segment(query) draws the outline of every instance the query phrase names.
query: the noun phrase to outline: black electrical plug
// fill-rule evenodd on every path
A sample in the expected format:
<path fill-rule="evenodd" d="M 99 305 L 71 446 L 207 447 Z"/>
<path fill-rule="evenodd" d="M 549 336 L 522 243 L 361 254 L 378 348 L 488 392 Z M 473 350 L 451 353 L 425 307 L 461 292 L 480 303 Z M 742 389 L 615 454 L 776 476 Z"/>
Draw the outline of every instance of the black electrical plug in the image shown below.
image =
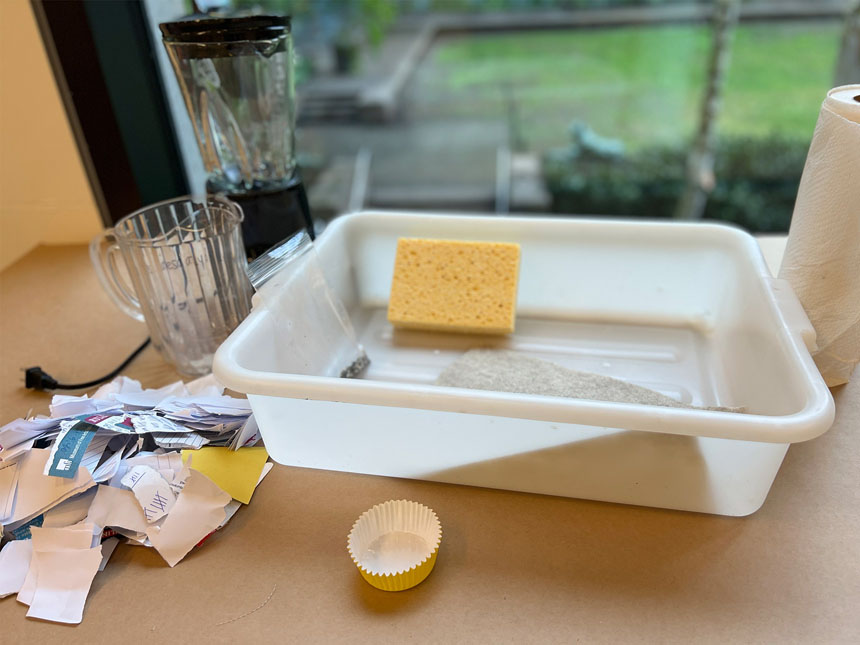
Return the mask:
<path fill-rule="evenodd" d="M 54 390 L 69 390 L 84 389 L 98 385 L 115 377 L 150 344 L 150 338 L 147 338 L 122 364 L 108 374 L 96 379 L 81 383 L 70 384 L 60 383 L 37 366 L 25 369 L 25 388 L 39 391 Z"/>
<path fill-rule="evenodd" d="M 57 388 L 58 382 L 52 377 L 41 369 L 39 366 L 27 368 L 25 371 L 25 387 L 28 389 L 34 389 L 39 391 L 52 390 Z"/>

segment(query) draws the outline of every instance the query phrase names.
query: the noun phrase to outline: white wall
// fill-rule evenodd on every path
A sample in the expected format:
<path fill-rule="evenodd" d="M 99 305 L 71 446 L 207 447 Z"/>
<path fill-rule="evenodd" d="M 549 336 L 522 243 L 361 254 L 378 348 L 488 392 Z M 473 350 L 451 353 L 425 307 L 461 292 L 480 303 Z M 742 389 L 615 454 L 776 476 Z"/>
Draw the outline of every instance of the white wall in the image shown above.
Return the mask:
<path fill-rule="evenodd" d="M 52 73 L 29 0 L 0 0 L 0 271 L 39 244 L 69 244 L 86 242 L 102 229 L 101 221 Z"/>

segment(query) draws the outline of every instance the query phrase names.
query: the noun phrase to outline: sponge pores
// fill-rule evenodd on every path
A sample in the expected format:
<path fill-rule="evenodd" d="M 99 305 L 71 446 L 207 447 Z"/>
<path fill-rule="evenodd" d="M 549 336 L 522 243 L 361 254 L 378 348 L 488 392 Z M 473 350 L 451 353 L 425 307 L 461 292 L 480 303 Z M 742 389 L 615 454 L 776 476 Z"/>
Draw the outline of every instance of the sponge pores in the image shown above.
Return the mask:
<path fill-rule="evenodd" d="M 398 243 L 388 309 L 388 320 L 397 328 L 473 333 L 502 334 L 514 332 L 516 301 L 520 259 L 520 246 L 512 243 L 457 241 L 410 238 L 400 238 Z"/>

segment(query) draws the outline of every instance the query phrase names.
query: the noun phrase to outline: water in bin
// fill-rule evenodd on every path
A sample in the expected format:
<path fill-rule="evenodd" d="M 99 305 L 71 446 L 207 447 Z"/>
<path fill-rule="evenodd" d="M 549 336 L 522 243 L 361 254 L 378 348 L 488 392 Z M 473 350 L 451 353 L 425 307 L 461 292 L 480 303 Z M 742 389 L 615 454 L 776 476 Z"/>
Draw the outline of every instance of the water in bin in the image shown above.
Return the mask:
<path fill-rule="evenodd" d="M 345 307 L 328 283 L 311 240 L 306 232 L 300 231 L 253 261 L 248 268 L 248 275 L 257 290 L 253 298 L 254 307 L 264 307 L 273 312 L 277 338 L 275 346 L 279 354 L 279 368 L 289 373 L 320 376 L 358 377 L 371 362 L 359 342 Z M 313 330 L 313 334 L 298 334 L 302 330 Z"/>

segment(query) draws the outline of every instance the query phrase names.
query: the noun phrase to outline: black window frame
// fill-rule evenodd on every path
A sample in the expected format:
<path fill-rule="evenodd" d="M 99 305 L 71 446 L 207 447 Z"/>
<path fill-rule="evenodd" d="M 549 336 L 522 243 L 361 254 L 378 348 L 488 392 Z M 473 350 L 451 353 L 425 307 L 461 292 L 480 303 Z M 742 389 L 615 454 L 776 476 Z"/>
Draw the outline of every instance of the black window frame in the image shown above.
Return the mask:
<path fill-rule="evenodd" d="M 177 139 L 158 68 L 154 43 L 150 36 L 142 0 L 31 0 L 31 4 L 83 164 L 104 224 L 109 227 L 125 215 L 145 205 L 189 193 L 188 184 Z"/>

